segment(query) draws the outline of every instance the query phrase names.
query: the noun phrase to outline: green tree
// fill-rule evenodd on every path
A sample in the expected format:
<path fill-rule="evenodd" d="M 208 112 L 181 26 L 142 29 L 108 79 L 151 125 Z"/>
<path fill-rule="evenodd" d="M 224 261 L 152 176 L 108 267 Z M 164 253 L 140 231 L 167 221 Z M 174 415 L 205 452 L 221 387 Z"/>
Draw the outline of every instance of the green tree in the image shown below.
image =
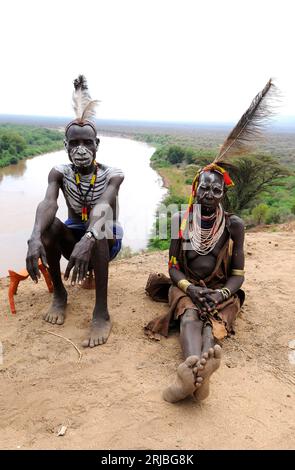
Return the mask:
<path fill-rule="evenodd" d="M 185 158 L 185 149 L 181 147 L 177 146 L 170 146 L 168 150 L 167 156 L 167 160 L 172 164 L 177 164 L 182 163 Z"/>
<path fill-rule="evenodd" d="M 191 164 L 195 163 L 196 158 L 196 154 L 194 150 L 190 148 L 187 148 L 185 151 L 185 160 L 187 164 Z"/>
<path fill-rule="evenodd" d="M 26 146 L 26 142 L 24 138 L 19 134 L 16 132 L 9 130 L 2 130 L 0 133 L 0 155 L 3 151 L 7 151 L 12 155 L 15 153 L 19 154 L 20 153 L 24 150 Z"/>
<path fill-rule="evenodd" d="M 234 181 L 235 185 L 232 190 L 228 190 L 228 200 L 230 208 L 237 213 L 240 213 L 244 208 L 252 207 L 262 194 L 266 192 L 270 192 L 274 186 L 285 186 L 284 178 L 290 174 L 289 170 L 280 164 L 278 160 L 268 155 L 256 155 L 237 159 L 233 163 L 234 166 L 230 167 L 229 171 L 231 176 Z"/>

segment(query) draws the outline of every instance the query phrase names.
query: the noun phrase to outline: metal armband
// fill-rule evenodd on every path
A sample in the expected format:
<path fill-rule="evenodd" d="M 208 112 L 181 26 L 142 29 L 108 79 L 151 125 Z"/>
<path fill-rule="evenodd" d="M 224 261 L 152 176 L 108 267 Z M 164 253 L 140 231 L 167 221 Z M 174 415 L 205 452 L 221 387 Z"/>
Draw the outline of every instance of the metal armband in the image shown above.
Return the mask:
<path fill-rule="evenodd" d="M 182 291 L 186 293 L 187 289 L 191 284 L 188 280 L 184 279 L 180 280 L 177 284 L 177 285 Z"/>
<path fill-rule="evenodd" d="M 245 270 L 237 269 L 232 269 L 231 274 L 233 276 L 244 276 L 245 274 Z"/>

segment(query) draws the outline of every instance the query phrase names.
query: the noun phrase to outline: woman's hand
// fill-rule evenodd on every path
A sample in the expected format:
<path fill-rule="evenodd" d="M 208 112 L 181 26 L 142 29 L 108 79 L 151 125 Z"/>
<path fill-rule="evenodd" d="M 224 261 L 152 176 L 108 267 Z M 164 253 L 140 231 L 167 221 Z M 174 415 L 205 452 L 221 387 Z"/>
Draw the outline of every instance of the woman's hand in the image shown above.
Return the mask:
<path fill-rule="evenodd" d="M 222 293 L 218 290 L 214 290 L 210 292 L 212 293 L 207 293 L 206 295 L 206 299 L 207 301 L 214 310 L 215 306 L 223 302 L 224 299 Z"/>
<path fill-rule="evenodd" d="M 203 287 L 195 286 L 192 284 L 187 287 L 186 293 L 191 299 L 195 305 L 201 309 L 201 310 L 207 312 L 211 312 L 214 308 L 213 304 L 211 307 L 210 300 L 209 302 L 207 296 L 216 291 Z"/>

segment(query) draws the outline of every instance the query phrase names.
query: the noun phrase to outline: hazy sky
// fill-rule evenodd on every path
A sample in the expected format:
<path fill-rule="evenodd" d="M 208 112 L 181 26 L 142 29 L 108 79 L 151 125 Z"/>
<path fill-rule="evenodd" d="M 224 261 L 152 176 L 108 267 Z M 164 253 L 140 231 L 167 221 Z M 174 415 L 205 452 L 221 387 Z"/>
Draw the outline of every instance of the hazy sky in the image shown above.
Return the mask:
<path fill-rule="evenodd" d="M 272 76 L 284 95 L 279 115 L 295 115 L 294 21 L 295 3 L 291 0 L 117 0 L 10 0 L 1 2 L 0 13 L 1 66 L 0 113 L 19 114 L 60 115 L 73 116 L 71 105 L 72 81 L 80 72 L 86 75 L 92 97 L 102 101 L 97 113 L 97 118 L 186 121 L 235 121 L 246 109 L 255 95 Z"/>

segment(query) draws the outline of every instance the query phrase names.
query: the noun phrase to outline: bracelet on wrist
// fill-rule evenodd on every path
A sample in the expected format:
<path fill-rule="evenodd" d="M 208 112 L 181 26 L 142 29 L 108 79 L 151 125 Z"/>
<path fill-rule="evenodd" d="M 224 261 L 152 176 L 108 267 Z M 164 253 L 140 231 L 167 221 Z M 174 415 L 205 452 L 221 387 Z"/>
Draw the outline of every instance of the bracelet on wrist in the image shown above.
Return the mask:
<path fill-rule="evenodd" d="M 182 291 L 186 293 L 186 292 L 188 288 L 192 283 L 191 283 L 187 280 L 185 279 L 180 280 L 177 284 L 177 285 Z"/>
<path fill-rule="evenodd" d="M 231 297 L 232 294 L 229 288 L 223 287 L 225 288 L 217 289 L 221 294 L 223 298 L 223 300 L 226 300 Z"/>

